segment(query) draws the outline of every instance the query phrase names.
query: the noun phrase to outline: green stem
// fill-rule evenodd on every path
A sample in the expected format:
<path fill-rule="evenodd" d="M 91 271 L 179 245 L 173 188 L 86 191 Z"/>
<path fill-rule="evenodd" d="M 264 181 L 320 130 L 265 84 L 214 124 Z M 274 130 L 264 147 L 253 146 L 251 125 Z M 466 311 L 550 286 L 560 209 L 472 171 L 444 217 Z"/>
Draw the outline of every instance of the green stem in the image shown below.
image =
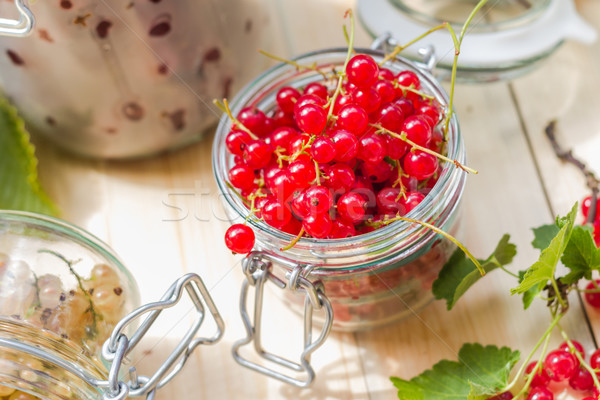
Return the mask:
<path fill-rule="evenodd" d="M 61 254 L 51 250 L 45 249 L 40 249 L 37 253 L 45 253 L 53 255 L 58 258 L 62 260 L 67 266 L 71 274 L 76 278 L 79 288 L 87 300 L 89 304 L 89 310 L 92 316 L 92 327 L 91 334 L 93 338 L 97 333 L 97 321 L 101 315 L 95 310 L 93 300 L 87 290 L 84 288 L 82 279 L 80 275 L 74 270 L 73 265 L 73 261 L 69 260 Z"/>
<path fill-rule="evenodd" d="M 287 245 L 284 247 L 280 248 L 280 251 L 286 251 L 290 249 L 297 244 L 297 243 L 303 235 L 305 231 L 303 226 L 300 231 L 296 237 Z"/>
<path fill-rule="evenodd" d="M 556 326 L 564 314 L 559 314 L 553 317 L 552 322 L 542 336 L 538 341 L 526 359 L 522 364 L 514 378 L 506 387 L 503 391 L 507 391 L 512 389 L 516 384 L 525 370 L 527 366 L 540 346 L 545 342 L 544 348 L 540 357 L 542 359 L 546 351 L 550 335 L 552 331 Z M 526 391 L 522 390 L 518 395 L 514 397 L 516 399 Z M 532 373 L 528 381 L 530 384 L 533 374 Z"/>
<path fill-rule="evenodd" d="M 295 67 L 299 70 L 310 70 L 319 73 L 326 80 L 333 77 L 329 76 L 314 65 L 308 66 L 299 64 L 295 61 L 286 59 L 272 54 L 262 50 L 259 50 L 259 53 L 274 60 L 291 65 Z"/>
<path fill-rule="evenodd" d="M 597 377 L 596 372 L 585 360 L 584 358 L 574 346 L 572 342 L 569 338 L 565 330 L 559 325 L 557 326 L 560 330 L 561 334 L 565 340 L 568 344 L 573 354 L 579 359 L 580 365 L 584 367 L 591 375 L 595 386 L 600 392 L 600 382 Z"/>
<path fill-rule="evenodd" d="M 504 271 L 506 273 L 518 279 L 521 278 L 518 275 L 508 270 L 502 265 L 499 264 L 500 269 Z"/>
<path fill-rule="evenodd" d="M 242 124 L 238 119 L 234 117 L 229 106 L 227 99 L 223 99 L 223 103 L 220 103 L 216 98 L 213 102 L 219 109 L 228 115 L 228 116 L 236 126 L 238 129 L 242 130 L 250 135 L 252 139 L 256 140 L 259 138 Z"/>
<path fill-rule="evenodd" d="M 352 10 L 347 10 L 347 14 L 350 20 L 350 33 L 348 41 L 348 47 L 347 54 L 342 70 L 339 74 L 338 81 L 337 85 L 329 104 L 329 108 L 327 116 L 327 121 L 329 122 L 332 116 L 336 100 L 338 96 L 341 91 L 345 74 L 346 68 L 352 56 L 353 47 L 354 43 L 354 18 Z"/>
<path fill-rule="evenodd" d="M 554 289 L 556 297 L 559 303 L 563 309 L 566 307 L 566 303 L 565 302 L 560 294 L 556 280 L 553 275 L 550 279 L 552 285 Z"/>
<path fill-rule="evenodd" d="M 404 221 L 421 225 L 445 237 L 457 245 L 474 264 L 481 274 L 482 276 L 485 275 L 485 271 L 477 259 L 470 253 L 466 247 L 450 234 L 435 226 L 426 222 L 404 217 L 398 216 L 388 220 L 375 223 L 374 225 L 379 224 L 383 225 L 387 225 L 393 222 L 398 221 Z"/>

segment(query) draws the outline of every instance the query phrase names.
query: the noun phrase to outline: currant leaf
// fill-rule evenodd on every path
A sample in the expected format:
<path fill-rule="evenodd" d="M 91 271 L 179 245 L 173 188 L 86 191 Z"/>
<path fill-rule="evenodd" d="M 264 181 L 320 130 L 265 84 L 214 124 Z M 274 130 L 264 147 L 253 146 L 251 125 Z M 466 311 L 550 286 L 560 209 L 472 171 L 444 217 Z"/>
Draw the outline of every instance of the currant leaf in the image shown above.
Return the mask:
<path fill-rule="evenodd" d="M 468 259 L 463 251 L 458 247 L 441 270 L 439 276 L 433 284 L 433 293 L 436 298 L 446 300 L 448 310 L 452 309 L 460 297 L 474 284 L 483 277 L 472 261 Z M 495 269 L 511 263 L 516 253 L 516 245 L 509 243 L 510 235 L 505 234 L 500 240 L 492 254 L 485 260 L 478 260 L 486 274 Z"/>
<path fill-rule="evenodd" d="M 536 228 L 532 228 L 534 235 L 534 239 L 531 243 L 533 247 L 537 249 L 542 250 L 546 248 L 550 245 L 551 241 L 558 233 L 560 229 L 556 224 L 551 224 L 547 225 L 544 225 Z"/>
<path fill-rule="evenodd" d="M 556 235 L 552 239 L 547 247 L 543 249 L 539 258 L 526 272 L 522 280 L 519 285 L 511 290 L 511 294 L 523 294 L 535 286 L 544 285 L 551 279 L 554 279 L 556 267 L 569 241 L 573 227 L 574 222 L 577 212 L 577 204 L 575 204 L 567 216 L 561 219 L 557 220 L 557 225 L 562 226 Z"/>
<path fill-rule="evenodd" d="M 28 211 L 51 215 L 57 215 L 57 209 L 41 188 L 37 173 L 37 160 L 34 153 L 34 148 L 29 141 L 29 133 L 25 130 L 23 120 L 18 116 L 15 108 L 9 104 L 6 99 L 0 98 L 0 183 L 0 209 L 19 210 Z"/>
<path fill-rule="evenodd" d="M 522 298 L 524 309 L 527 310 L 535 298 L 543 289 L 545 285 L 545 282 L 535 285 L 524 293 Z M 519 271 L 519 282 L 523 282 L 522 281 L 527 271 L 523 270 L 524 271 Z"/>
<path fill-rule="evenodd" d="M 561 278 L 561 281 L 566 284 L 571 284 L 577 282 L 580 278 L 592 279 L 592 270 L 600 270 L 600 249 L 596 247 L 592 234 L 592 228 L 584 226 L 574 226 L 571 236 L 563 255 L 560 261 L 571 271 L 566 276 Z"/>
<path fill-rule="evenodd" d="M 432 369 L 424 372 L 408 381 L 396 377 L 390 378 L 398 391 L 398 398 L 405 400 L 483 400 L 501 391 L 507 386 L 510 373 L 513 368 L 520 358 L 520 352 L 512 350 L 506 347 L 499 348 L 495 346 L 483 346 L 477 343 L 471 344 L 466 343 L 459 351 L 459 361 L 443 360 L 434 365 Z"/>

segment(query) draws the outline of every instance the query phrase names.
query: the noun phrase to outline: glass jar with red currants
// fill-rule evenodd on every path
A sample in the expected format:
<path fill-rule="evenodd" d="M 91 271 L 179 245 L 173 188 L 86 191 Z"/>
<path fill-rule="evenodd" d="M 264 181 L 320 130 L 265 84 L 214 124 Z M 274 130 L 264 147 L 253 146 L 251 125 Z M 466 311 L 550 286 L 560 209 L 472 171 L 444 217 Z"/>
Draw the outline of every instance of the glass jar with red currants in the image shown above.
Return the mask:
<path fill-rule="evenodd" d="M 252 274 L 262 267 L 279 286 L 298 286 L 298 275 L 311 290 L 310 281 L 318 288 L 319 299 L 326 297 L 333 311 L 333 328 L 349 331 L 368 328 L 404 318 L 432 301 L 431 285 L 456 246 L 439 229 L 456 236 L 459 232 L 459 205 L 465 182 L 465 150 L 455 114 L 447 115 L 448 97 L 438 82 L 425 67 L 399 57 L 389 59 L 379 51 L 358 48 L 350 59 L 347 49 L 328 49 L 307 54 L 276 66 L 259 76 L 236 96 L 219 124 L 213 146 L 213 169 L 233 225 L 226 235 L 226 244 L 235 253 L 250 253 L 245 260 L 245 271 L 250 284 L 256 284 Z M 302 296 L 284 295 L 285 301 L 300 311 L 304 303 Z"/>

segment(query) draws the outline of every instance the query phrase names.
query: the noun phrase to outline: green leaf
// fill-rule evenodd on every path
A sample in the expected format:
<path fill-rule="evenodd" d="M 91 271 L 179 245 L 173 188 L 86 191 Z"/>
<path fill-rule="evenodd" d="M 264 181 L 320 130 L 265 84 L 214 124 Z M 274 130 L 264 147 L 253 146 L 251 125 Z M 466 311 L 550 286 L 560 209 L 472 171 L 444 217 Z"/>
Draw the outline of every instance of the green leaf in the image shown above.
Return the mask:
<path fill-rule="evenodd" d="M 569 241 L 577 211 L 577 204 L 575 204 L 567 216 L 558 221 L 562 226 L 556 235 L 552 239 L 547 247 L 543 249 L 539 258 L 526 272 L 523 279 L 516 288 L 511 289 L 511 294 L 521 294 L 526 292 L 535 286 L 544 285 L 551 279 L 554 279 L 556 267 Z"/>
<path fill-rule="evenodd" d="M 398 398 L 404 400 L 483 400 L 501 391 L 507 386 L 510 373 L 520 357 L 520 353 L 506 347 L 486 346 L 476 344 L 464 344 L 459 353 L 459 361 L 453 361 L 443 360 L 434 365 L 432 369 L 424 372 L 408 381 L 397 378 L 391 378 L 398 391 Z"/>
<path fill-rule="evenodd" d="M 439 276 L 433 284 L 433 292 L 436 298 L 446 300 L 448 310 L 452 309 L 460 297 L 474 284 L 483 277 L 477 269 L 474 263 L 468 259 L 462 250 L 456 249 L 448 261 L 441 270 Z M 516 253 L 516 245 L 509 243 L 510 236 L 506 233 L 498 243 L 493 253 L 485 260 L 479 260 L 485 272 L 488 273 L 501 266 L 511 263 Z"/>
<path fill-rule="evenodd" d="M 561 261 L 566 267 L 570 269 L 570 273 L 561 279 L 562 283 L 571 284 L 577 282 L 580 278 L 592 279 L 592 270 L 600 270 L 600 249 L 596 247 L 592 235 L 592 228 L 584 226 L 574 226 L 571 236 L 563 255 Z"/>
<path fill-rule="evenodd" d="M 19 117 L 15 109 L 4 99 L 0 98 L 0 183 L 0 209 L 20 210 L 52 215 L 57 215 L 57 209 L 40 187 L 37 172 L 37 160 L 34 153 L 34 148 L 29 141 L 29 135 L 24 127 L 24 122 Z"/>
<path fill-rule="evenodd" d="M 531 244 L 535 248 L 542 250 L 546 248 L 550 245 L 551 241 L 558 233 L 560 229 L 556 224 L 551 224 L 549 225 L 544 225 L 537 228 L 532 228 L 534 235 L 534 239 Z"/>
<path fill-rule="evenodd" d="M 533 286 L 532 288 L 523 293 L 523 298 L 522 298 L 524 309 L 528 309 L 531 304 L 537 295 L 544 289 L 545 283 L 541 283 L 541 284 Z M 527 271 L 519 271 L 519 283 L 522 281 Z"/>

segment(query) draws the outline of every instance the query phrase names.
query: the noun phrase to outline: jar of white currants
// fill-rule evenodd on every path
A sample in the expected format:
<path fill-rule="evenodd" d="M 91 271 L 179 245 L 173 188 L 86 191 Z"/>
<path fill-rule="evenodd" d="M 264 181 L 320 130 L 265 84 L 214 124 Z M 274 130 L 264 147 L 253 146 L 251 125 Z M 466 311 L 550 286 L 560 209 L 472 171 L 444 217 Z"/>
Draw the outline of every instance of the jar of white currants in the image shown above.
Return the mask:
<path fill-rule="evenodd" d="M 213 168 L 219 188 L 224 195 L 226 209 L 232 221 L 246 223 L 253 231 L 256 238 L 254 247 L 244 260 L 245 281 L 242 287 L 241 313 L 247 330 L 247 337 L 234 345 L 234 355 L 241 364 L 297 386 L 308 386 L 315 377 L 309 363 L 310 355 L 325 339 L 331 328 L 344 331 L 353 331 L 372 328 L 410 316 L 433 300 L 431 287 L 439 272 L 456 247 L 450 240 L 421 224 L 404 221 L 396 221 L 365 233 L 339 239 L 302 237 L 290 248 L 294 236 L 272 226 L 256 216 L 249 217 L 249 205 L 228 180 L 228 172 L 240 159 L 227 151 L 226 138 L 233 127 L 231 120 L 224 115 L 218 127 L 213 146 Z M 268 117 L 277 112 L 277 93 L 283 87 L 293 87 L 301 93 L 312 82 L 323 82 L 323 71 L 342 70 L 348 49 L 328 49 L 300 56 L 290 63 L 278 65 L 259 76 L 233 99 L 230 105 L 233 117 L 249 107 L 263 111 Z M 279 292 L 292 309 L 304 314 L 306 342 L 299 364 L 263 351 L 260 341 L 260 325 L 264 286 L 292 289 Z M 459 206 L 467 174 L 452 163 L 440 162 L 435 185 L 420 185 L 418 190 L 425 195 L 422 201 L 404 216 L 430 224 L 454 236 L 460 236 Z M 410 70 L 420 79 L 420 90 L 447 112 L 448 98 L 441 86 L 424 65 L 396 57 L 385 61 L 382 66 L 395 74 Z M 448 158 L 464 165 L 465 151 L 456 116 L 452 114 L 445 134 L 444 153 Z M 237 350 L 252 341 L 260 356 L 288 371 L 296 371 L 288 375 L 242 358 Z M 247 310 L 246 300 L 250 287 L 256 288 L 253 320 Z M 356 49 L 356 53 L 369 55 L 378 63 L 383 62 L 385 55 L 376 50 Z M 325 310 L 315 314 L 314 320 L 322 326 L 319 336 L 311 337 L 313 310 Z M 444 124 L 440 121 L 434 128 L 440 136 Z M 295 378 L 298 372 L 304 372 L 304 378 Z"/>
<path fill-rule="evenodd" d="M 139 301 L 138 288 L 132 276 L 108 246 L 85 231 L 57 219 L 24 212 L 0 211 L 0 400 L 53 399 L 122 399 L 128 396 L 153 395 L 156 388 L 165 384 L 175 374 L 167 375 L 163 368 L 151 378 L 141 377 L 132 370 L 130 384 L 124 384 L 118 372 L 125 356 L 130 352 L 162 310 L 176 304 L 184 290 L 189 293 L 199 313 L 203 315 L 206 305 L 217 321 L 218 331 L 213 338 L 199 340 L 193 337 L 200 324 L 194 325 L 177 350 L 173 359 L 166 367 L 170 367 L 176 362 L 184 363 L 191 350 L 200 343 L 212 343 L 220 338 L 223 328 L 222 321 L 200 278 L 193 274 L 182 277 L 171 287 L 160 301 L 137 308 Z M 137 331 L 133 330 L 137 317 L 148 314 Z"/>

